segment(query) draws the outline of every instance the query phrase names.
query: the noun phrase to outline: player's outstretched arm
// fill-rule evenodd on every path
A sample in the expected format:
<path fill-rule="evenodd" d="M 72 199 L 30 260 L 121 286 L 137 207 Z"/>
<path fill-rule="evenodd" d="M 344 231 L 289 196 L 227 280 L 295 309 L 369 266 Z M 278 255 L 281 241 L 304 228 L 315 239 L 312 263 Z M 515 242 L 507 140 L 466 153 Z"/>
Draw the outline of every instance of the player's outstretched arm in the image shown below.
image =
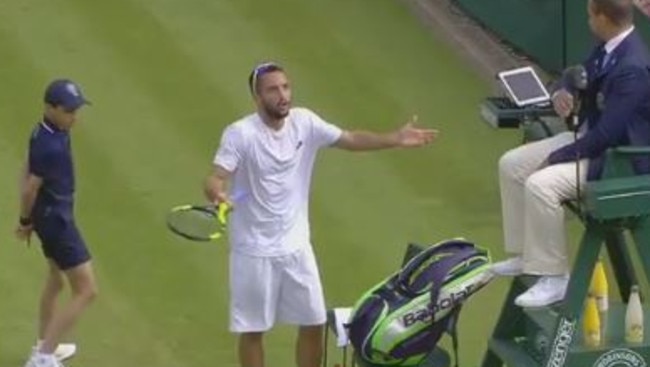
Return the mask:
<path fill-rule="evenodd" d="M 414 125 L 417 121 L 417 116 L 413 116 L 409 122 L 399 129 L 395 131 L 387 133 L 378 133 L 366 131 L 344 131 L 340 138 L 333 146 L 351 151 L 364 151 L 394 148 L 408 148 L 425 146 L 433 142 L 437 137 L 438 131 L 434 129 L 419 128 Z"/>

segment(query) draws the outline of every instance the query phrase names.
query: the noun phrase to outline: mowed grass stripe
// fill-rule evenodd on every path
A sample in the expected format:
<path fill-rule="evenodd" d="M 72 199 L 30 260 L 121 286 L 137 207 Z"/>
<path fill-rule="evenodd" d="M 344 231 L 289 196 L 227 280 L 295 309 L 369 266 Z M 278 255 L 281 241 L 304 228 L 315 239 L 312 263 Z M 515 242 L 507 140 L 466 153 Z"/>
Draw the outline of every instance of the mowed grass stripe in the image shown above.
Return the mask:
<path fill-rule="evenodd" d="M 219 122 L 215 122 L 216 112 L 233 117 L 236 103 L 228 94 L 223 92 L 219 83 L 212 82 L 211 73 L 206 73 L 196 65 L 195 58 L 187 55 L 183 49 L 174 42 L 173 29 L 153 16 L 148 9 L 134 1 L 124 0 L 103 4 L 92 4 L 81 0 L 71 1 L 84 16 L 79 18 L 79 22 L 92 32 L 95 41 L 112 50 L 111 65 L 137 84 L 137 90 L 151 98 L 156 104 L 154 111 L 161 117 L 155 119 L 159 129 L 169 128 L 176 136 L 179 142 L 201 149 L 207 146 L 214 147 L 218 141 L 220 129 Z M 129 26 L 123 26 L 115 23 L 113 19 L 119 19 Z M 151 133 L 157 133 L 154 129 Z"/>
<path fill-rule="evenodd" d="M 151 14 L 158 23 L 164 24 L 168 31 L 165 38 L 194 60 L 194 65 L 210 82 L 215 84 L 228 95 L 228 100 L 235 107 L 233 111 L 218 108 L 224 101 L 218 96 L 193 94 L 209 106 L 215 123 L 223 125 L 244 114 L 250 113 L 254 106 L 247 85 L 248 74 L 257 63 L 280 56 L 276 50 L 276 43 L 281 41 L 268 42 L 264 31 L 251 27 L 251 16 L 240 12 L 235 1 L 194 1 L 190 7 L 186 3 L 173 0 L 140 0 L 137 2 Z M 278 6 L 282 7 L 283 3 L 279 1 Z"/>

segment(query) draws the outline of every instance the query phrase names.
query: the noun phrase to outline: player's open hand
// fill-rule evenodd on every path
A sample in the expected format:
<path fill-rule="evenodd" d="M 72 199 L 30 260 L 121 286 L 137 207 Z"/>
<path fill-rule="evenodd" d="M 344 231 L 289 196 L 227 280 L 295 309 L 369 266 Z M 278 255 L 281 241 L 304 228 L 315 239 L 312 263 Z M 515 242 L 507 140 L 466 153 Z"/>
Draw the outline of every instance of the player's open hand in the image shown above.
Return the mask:
<path fill-rule="evenodd" d="M 25 241 L 28 247 L 30 245 L 31 237 L 31 235 L 33 231 L 33 226 L 31 225 L 18 225 L 18 226 L 15 231 L 16 237 L 21 241 Z"/>
<path fill-rule="evenodd" d="M 432 143 L 437 137 L 438 131 L 434 129 L 429 129 L 419 128 L 414 125 L 417 123 L 417 116 L 413 116 L 410 121 L 403 126 L 397 133 L 397 142 L 399 147 L 420 147 Z"/>

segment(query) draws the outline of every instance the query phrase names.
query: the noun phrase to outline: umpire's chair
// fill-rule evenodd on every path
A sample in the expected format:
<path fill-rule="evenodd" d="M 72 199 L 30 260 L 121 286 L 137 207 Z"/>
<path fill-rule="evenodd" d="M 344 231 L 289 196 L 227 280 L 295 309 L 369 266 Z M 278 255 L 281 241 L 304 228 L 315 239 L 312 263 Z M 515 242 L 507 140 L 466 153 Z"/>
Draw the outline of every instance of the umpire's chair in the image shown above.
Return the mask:
<path fill-rule="evenodd" d="M 650 277 L 650 175 L 635 175 L 632 168 L 632 160 L 637 157 L 650 154 L 650 147 L 622 147 L 608 150 L 602 180 L 587 183 L 577 214 L 583 221 L 585 228 L 572 271 L 568 289 L 564 301 L 558 306 L 552 306 L 540 309 L 523 309 L 514 305 L 514 299 L 535 281 L 533 277 L 517 277 L 512 283 L 483 360 L 482 367 L 494 367 L 506 365 L 511 367 L 560 366 L 582 367 L 650 366 L 650 344 L 647 339 L 639 344 L 626 343 L 624 337 L 624 316 L 631 285 L 638 283 L 627 245 L 624 240 L 624 232 L 629 232 L 646 275 Z M 585 345 L 582 333 L 582 312 L 592 273 L 604 242 L 605 244 L 622 299 L 611 304 L 604 325 L 601 345 L 593 347 Z M 645 325 L 648 329 L 650 314 L 645 313 Z"/>

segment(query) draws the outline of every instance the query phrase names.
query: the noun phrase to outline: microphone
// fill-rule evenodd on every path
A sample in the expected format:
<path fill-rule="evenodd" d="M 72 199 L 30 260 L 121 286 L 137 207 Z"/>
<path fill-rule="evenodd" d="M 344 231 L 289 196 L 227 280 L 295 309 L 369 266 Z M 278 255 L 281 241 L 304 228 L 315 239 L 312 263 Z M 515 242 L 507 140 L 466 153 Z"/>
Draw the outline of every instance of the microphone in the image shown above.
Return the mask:
<path fill-rule="evenodd" d="M 581 90 L 585 90 L 588 85 L 588 77 L 586 69 L 583 65 L 575 65 L 566 69 L 563 74 L 570 86 L 576 89 Z"/>

